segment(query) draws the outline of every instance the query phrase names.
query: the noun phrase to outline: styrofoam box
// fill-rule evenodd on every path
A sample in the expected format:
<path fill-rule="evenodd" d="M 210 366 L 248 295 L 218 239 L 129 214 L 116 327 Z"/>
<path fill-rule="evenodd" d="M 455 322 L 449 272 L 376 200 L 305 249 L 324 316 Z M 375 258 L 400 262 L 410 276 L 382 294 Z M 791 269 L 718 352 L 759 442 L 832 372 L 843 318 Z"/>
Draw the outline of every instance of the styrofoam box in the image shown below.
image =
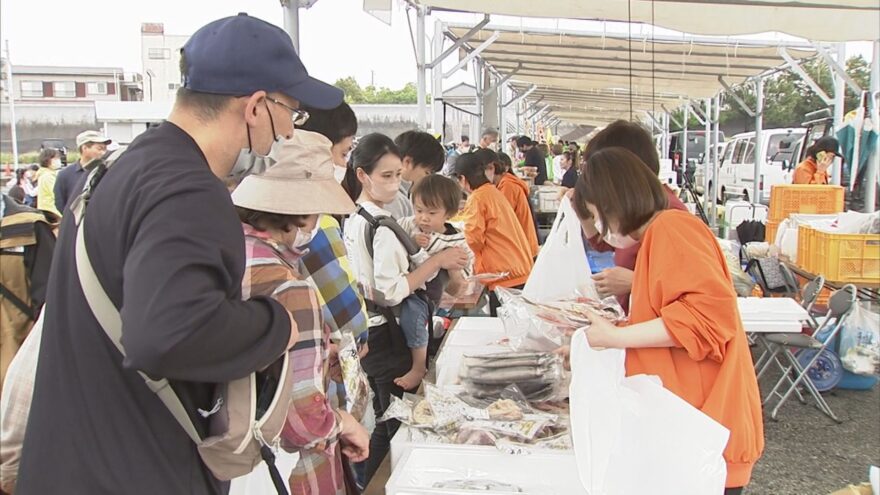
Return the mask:
<path fill-rule="evenodd" d="M 572 450 L 530 448 L 529 453 L 517 454 L 505 453 L 494 446 L 480 445 L 469 445 L 434 443 L 423 443 L 412 441 L 412 429 L 406 425 L 401 425 L 397 432 L 392 438 L 390 444 L 390 461 L 392 470 L 394 470 L 402 458 L 413 449 L 433 449 L 447 451 L 485 453 L 500 456 L 529 456 L 537 453 L 555 456 L 565 456 L 574 455 Z"/>
<path fill-rule="evenodd" d="M 738 298 L 737 300 L 740 313 L 743 320 L 782 321 L 803 321 L 808 319 L 807 311 L 793 299 L 789 298 Z"/>
<path fill-rule="evenodd" d="M 793 320 L 777 321 L 743 320 L 744 331 L 748 333 L 800 333 L 803 329 L 802 322 Z"/>
<path fill-rule="evenodd" d="M 497 481 L 516 486 L 523 491 L 494 491 L 495 494 L 504 495 L 524 494 L 529 495 L 581 495 L 586 493 L 579 479 L 577 464 L 573 451 L 570 455 L 535 454 L 520 456 L 501 455 L 497 452 L 478 452 L 455 449 L 417 448 L 405 453 L 394 470 L 386 486 L 386 495 L 472 495 L 475 491 L 433 487 L 436 482 L 468 479 Z"/>

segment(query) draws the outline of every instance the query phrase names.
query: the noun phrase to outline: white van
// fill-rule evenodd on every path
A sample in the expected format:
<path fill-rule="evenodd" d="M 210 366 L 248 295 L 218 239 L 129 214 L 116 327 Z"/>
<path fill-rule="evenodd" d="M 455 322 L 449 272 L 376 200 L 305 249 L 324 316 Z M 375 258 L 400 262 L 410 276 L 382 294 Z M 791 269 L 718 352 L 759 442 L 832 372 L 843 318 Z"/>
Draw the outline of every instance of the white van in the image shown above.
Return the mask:
<path fill-rule="evenodd" d="M 761 164 L 760 183 L 761 196 L 756 202 L 769 203 L 771 186 L 781 184 L 790 184 L 793 170 L 796 166 L 797 156 L 796 152 L 806 132 L 804 128 L 762 129 L 762 137 L 765 161 Z M 719 195 L 722 200 L 729 196 L 737 196 L 749 201 L 754 189 L 754 131 L 735 135 L 726 143 L 719 170 Z"/>

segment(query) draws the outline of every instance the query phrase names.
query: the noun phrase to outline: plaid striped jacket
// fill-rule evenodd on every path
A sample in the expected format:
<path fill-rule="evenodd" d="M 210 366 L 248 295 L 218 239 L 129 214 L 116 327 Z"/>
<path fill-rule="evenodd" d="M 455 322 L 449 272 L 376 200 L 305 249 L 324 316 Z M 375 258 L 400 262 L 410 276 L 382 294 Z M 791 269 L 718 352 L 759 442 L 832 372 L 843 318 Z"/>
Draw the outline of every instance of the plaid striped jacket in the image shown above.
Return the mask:
<path fill-rule="evenodd" d="M 364 301 L 349 263 L 339 224 L 333 217 L 323 214 L 314 237 L 299 260 L 299 267 L 302 273 L 313 282 L 325 303 L 323 307 L 324 319 L 332 330 L 331 341 L 340 342 L 342 332 L 349 333 L 359 342 L 366 342 L 368 327 L 368 319 Z"/>
<path fill-rule="evenodd" d="M 337 424 L 336 416 L 325 392 L 330 328 L 324 325 L 319 297 L 313 287 L 296 270 L 299 254 L 269 238 L 265 232 L 260 232 L 248 225 L 244 225 L 247 263 L 242 285 L 243 299 L 259 296 L 268 296 L 282 304 L 293 316 L 299 330 L 299 339 L 292 350 L 291 363 L 294 369 L 294 384 L 293 399 L 282 435 L 282 445 L 287 451 L 300 451 L 300 458 L 289 479 L 292 494 L 331 494 L 345 495 L 340 448 L 337 439 L 341 425 Z"/>

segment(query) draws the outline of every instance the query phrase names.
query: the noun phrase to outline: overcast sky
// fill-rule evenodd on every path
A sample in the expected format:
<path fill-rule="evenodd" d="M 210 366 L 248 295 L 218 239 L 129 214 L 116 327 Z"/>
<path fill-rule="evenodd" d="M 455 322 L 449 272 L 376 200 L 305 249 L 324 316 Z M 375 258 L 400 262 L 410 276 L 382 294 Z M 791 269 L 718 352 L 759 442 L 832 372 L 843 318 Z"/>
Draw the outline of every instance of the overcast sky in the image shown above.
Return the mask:
<path fill-rule="evenodd" d="M 164 22 L 166 34 L 190 34 L 210 21 L 243 11 L 283 27 L 282 8 L 277 0 L 45 0 L 0 0 L 0 38 L 9 40 L 13 64 L 26 65 L 64 65 L 121 66 L 127 71 L 141 71 L 140 48 L 140 26 L 142 22 Z M 397 87 L 415 79 L 415 63 L 405 13 L 395 6 L 392 28 L 362 11 L 362 0 L 320 0 L 310 9 L 301 11 L 301 55 L 311 74 L 331 82 L 351 74 L 363 84 L 369 84 L 373 69 L 377 85 Z"/>
<path fill-rule="evenodd" d="M 140 47 L 140 26 L 142 22 L 164 22 L 166 34 L 190 34 L 210 21 L 243 11 L 283 27 L 282 9 L 276 0 L 0 0 L 0 38 L 10 41 L 13 64 L 30 65 L 118 66 L 128 71 L 141 72 Z M 311 74 L 329 82 L 352 74 L 363 85 L 369 84 L 374 72 L 376 85 L 398 88 L 415 79 L 415 61 L 405 13 L 396 0 L 393 21 L 390 27 L 362 11 L 362 0 L 320 0 L 310 9 L 301 11 L 301 55 Z M 860 53 L 871 59 L 870 43 L 850 43 L 847 54 Z M 444 19 L 460 21 L 476 20 L 481 16 L 461 14 L 443 14 Z M 518 19 L 495 16 L 492 23 L 520 25 Z M 445 88 L 462 81 L 472 82 L 472 77 L 461 71 Z M 544 27 L 560 26 L 555 18 L 533 21 Z M 429 18 L 428 35 L 433 33 L 433 23 Z"/>

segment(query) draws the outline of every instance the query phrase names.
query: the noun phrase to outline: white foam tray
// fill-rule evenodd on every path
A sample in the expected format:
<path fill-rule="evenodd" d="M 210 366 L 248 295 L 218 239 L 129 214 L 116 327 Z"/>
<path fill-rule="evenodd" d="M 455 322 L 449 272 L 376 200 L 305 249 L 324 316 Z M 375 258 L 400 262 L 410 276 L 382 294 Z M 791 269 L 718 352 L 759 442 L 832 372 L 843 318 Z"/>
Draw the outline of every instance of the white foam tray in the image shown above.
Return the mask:
<path fill-rule="evenodd" d="M 394 470 L 386 486 L 386 495 L 474 495 L 475 491 L 434 488 L 435 483 L 445 481 L 467 479 L 494 480 L 514 485 L 520 488 L 521 492 L 499 491 L 491 492 L 498 495 L 585 495 L 586 491 L 581 484 L 574 454 L 566 455 L 536 454 L 520 456 L 501 455 L 497 452 L 477 452 L 454 449 L 418 448 L 405 453 Z"/>

